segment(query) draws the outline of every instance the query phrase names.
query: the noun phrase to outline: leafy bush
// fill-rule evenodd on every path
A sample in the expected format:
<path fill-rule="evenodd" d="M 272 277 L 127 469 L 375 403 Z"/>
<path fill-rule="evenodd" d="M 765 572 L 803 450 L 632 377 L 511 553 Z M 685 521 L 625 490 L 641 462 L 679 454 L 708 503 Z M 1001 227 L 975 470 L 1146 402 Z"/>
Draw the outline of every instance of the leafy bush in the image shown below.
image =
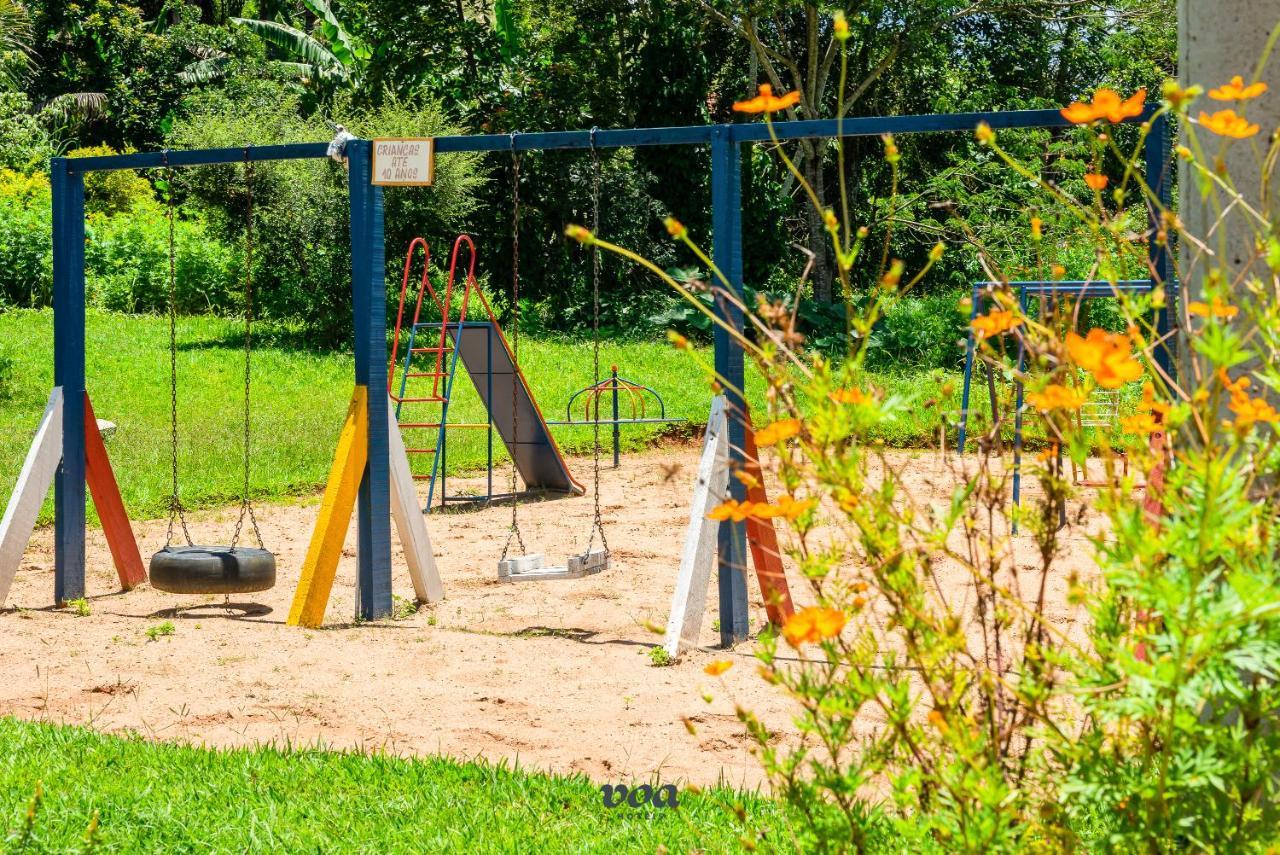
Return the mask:
<path fill-rule="evenodd" d="M 50 305 L 52 297 L 52 221 L 49 180 L 43 173 L 27 175 L 8 169 L 0 169 L 0 306 L 37 307 Z"/>
<path fill-rule="evenodd" d="M 967 317 L 960 309 L 961 295 L 943 293 L 917 297 L 905 297 L 892 303 L 874 327 L 867 345 L 866 363 L 869 368 L 890 369 L 905 367 L 955 369 L 962 363 L 964 351 L 962 345 L 966 335 Z"/>
<path fill-rule="evenodd" d="M 92 171 L 84 176 L 86 214 L 99 214 L 112 215 L 129 211 L 137 204 L 154 198 L 154 191 L 150 183 L 133 170 Z M 73 158 L 116 155 L 120 153 L 108 145 L 73 149 L 65 156 Z"/>
<path fill-rule="evenodd" d="M 132 313 L 168 311 L 168 221 L 163 207 L 146 202 L 114 217 L 90 216 L 86 252 L 86 289 L 88 302 L 106 310 Z M 176 306 L 180 314 L 238 311 L 242 259 L 240 253 L 216 239 L 202 220 L 177 219 L 174 230 Z"/>
<path fill-rule="evenodd" d="M 254 166 L 255 262 L 259 315 L 265 319 L 302 325 L 311 339 L 324 344 L 345 344 L 351 330 L 349 212 L 346 176 L 341 166 L 325 160 L 263 163 Z M 269 81 L 235 82 L 226 89 L 198 94 L 187 101 L 188 116 L 174 123 L 169 142 L 175 148 L 238 147 L 249 141 L 265 144 L 323 141 L 333 134 L 318 118 L 300 118 L 297 96 L 283 86 Z M 385 195 L 389 299 L 398 294 L 400 268 L 410 237 L 421 234 L 430 240 L 437 266 L 471 211 L 480 181 L 475 155 L 441 155 L 437 163 L 437 184 L 431 188 L 389 188 Z M 243 240 L 247 199 L 243 166 L 236 164 L 182 170 L 175 175 L 175 193 L 207 217 L 222 240 L 239 245 Z M 357 108 L 341 100 L 334 105 L 333 117 L 359 135 L 439 135 L 452 132 L 438 106 L 429 101 L 410 105 L 392 100 L 378 108 Z"/>
<path fill-rule="evenodd" d="M 54 142 L 34 114 L 30 98 L 22 92 L 0 91 L 0 168 L 26 173 L 46 169 L 49 159 L 55 152 Z"/>
<path fill-rule="evenodd" d="M 12 398 L 16 390 L 16 376 L 17 364 L 15 359 L 4 350 L 0 348 L 0 400 L 8 400 Z"/>

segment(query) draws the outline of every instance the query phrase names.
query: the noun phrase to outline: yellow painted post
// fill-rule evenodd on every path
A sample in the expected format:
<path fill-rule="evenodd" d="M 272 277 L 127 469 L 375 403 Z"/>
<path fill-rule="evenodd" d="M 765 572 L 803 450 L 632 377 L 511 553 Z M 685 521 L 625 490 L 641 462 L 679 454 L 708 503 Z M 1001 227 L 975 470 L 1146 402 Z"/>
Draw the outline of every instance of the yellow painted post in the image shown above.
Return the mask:
<path fill-rule="evenodd" d="M 296 626 L 316 627 L 322 624 L 367 457 L 368 445 L 368 391 L 365 385 L 357 385 L 354 390 L 329 474 L 320 512 L 309 546 L 287 623 Z"/>

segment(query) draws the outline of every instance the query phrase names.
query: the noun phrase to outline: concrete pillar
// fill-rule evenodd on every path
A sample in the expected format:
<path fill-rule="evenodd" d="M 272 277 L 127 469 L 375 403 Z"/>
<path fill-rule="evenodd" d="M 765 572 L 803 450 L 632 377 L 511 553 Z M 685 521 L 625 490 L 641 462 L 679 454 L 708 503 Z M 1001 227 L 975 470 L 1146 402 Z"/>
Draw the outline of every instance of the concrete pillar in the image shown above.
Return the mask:
<path fill-rule="evenodd" d="M 1179 78 L 1183 86 L 1198 84 L 1208 89 L 1224 84 L 1237 74 L 1252 81 L 1272 31 L 1280 22 L 1280 0 L 1178 0 L 1179 43 Z M 1259 77 L 1270 85 L 1267 94 L 1246 103 L 1248 120 L 1261 126 L 1260 132 L 1252 138 L 1231 143 L 1225 158 L 1231 178 L 1251 206 L 1262 205 L 1262 160 L 1272 134 L 1280 127 L 1280 51 L 1275 51 Z M 1180 167 L 1179 186 L 1180 214 L 1193 236 L 1206 236 L 1219 217 L 1212 200 L 1202 202 L 1186 166 Z M 1237 219 L 1226 231 L 1231 240 L 1223 244 L 1211 239 L 1210 246 L 1223 253 L 1232 267 L 1239 267 L 1252 251 L 1252 230 Z M 1203 264 L 1196 264 L 1195 252 L 1183 246 L 1179 266 L 1188 278 L 1187 285 L 1196 300 L 1199 280 L 1204 274 Z M 1192 107 L 1193 116 L 1238 106 L 1212 100 L 1205 94 Z M 1206 130 L 1197 130 L 1207 156 L 1213 157 L 1225 140 Z M 1274 196 L 1267 204 L 1273 216 L 1280 215 L 1280 206 Z"/>

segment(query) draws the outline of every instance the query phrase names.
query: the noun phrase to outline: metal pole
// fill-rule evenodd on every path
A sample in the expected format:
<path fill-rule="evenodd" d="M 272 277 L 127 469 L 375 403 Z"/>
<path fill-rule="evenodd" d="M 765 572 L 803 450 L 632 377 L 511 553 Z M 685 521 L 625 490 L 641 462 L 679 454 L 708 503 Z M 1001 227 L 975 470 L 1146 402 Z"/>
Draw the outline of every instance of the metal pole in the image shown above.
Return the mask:
<path fill-rule="evenodd" d="M 392 613 L 388 408 L 385 350 L 386 346 L 385 267 L 382 196 L 381 188 L 371 184 L 372 146 L 368 140 L 353 140 L 347 143 L 351 231 L 353 310 L 355 333 L 355 381 L 368 387 L 368 457 L 358 496 L 358 615 L 365 620 L 376 620 Z"/>
<path fill-rule="evenodd" d="M 612 380 L 612 410 L 613 424 L 612 428 L 613 450 L 613 468 L 619 468 L 620 462 L 620 435 L 619 412 L 619 379 L 617 366 L 613 365 L 611 370 Z M 598 418 L 598 405 L 597 407 L 597 420 Z"/>
<path fill-rule="evenodd" d="M 1155 237 L 1161 230 L 1160 214 L 1153 205 L 1148 205 L 1151 238 L 1148 243 L 1153 280 L 1165 290 L 1164 306 L 1156 310 L 1155 326 L 1162 343 L 1155 351 L 1156 364 L 1171 378 L 1176 378 L 1173 339 L 1169 337 L 1174 302 L 1177 298 L 1177 290 L 1171 280 L 1171 265 L 1168 244 L 1158 245 Z M 1153 120 L 1145 145 L 1145 167 L 1148 184 L 1167 209 L 1171 205 L 1170 158 L 1170 132 L 1166 117 L 1161 116 Z"/>
<path fill-rule="evenodd" d="M 85 596 L 85 558 L 86 508 L 84 410 L 85 388 L 85 298 L 84 275 L 85 232 L 83 173 L 71 172 L 71 163 L 66 158 L 53 158 L 51 164 L 53 233 L 54 317 L 54 384 L 63 390 L 62 461 L 55 476 L 55 602 L 59 605 Z"/>
<path fill-rule="evenodd" d="M 740 296 L 742 282 L 741 149 L 734 135 L 735 126 L 718 126 L 713 129 L 711 149 L 712 158 L 713 258 L 717 266 Z M 718 528 L 718 579 L 721 645 L 727 647 L 747 639 L 749 632 L 746 585 L 746 524 L 724 521 Z M 736 471 L 744 462 L 746 404 L 738 392 L 744 385 L 744 355 L 740 342 L 718 325 L 715 331 L 715 369 L 725 386 L 729 417 L 728 422 L 730 465 Z M 715 312 L 733 329 L 741 333 L 744 323 L 741 310 L 720 297 L 715 302 Z M 729 490 L 732 498 L 742 501 L 746 498 L 745 484 L 731 477 Z"/>

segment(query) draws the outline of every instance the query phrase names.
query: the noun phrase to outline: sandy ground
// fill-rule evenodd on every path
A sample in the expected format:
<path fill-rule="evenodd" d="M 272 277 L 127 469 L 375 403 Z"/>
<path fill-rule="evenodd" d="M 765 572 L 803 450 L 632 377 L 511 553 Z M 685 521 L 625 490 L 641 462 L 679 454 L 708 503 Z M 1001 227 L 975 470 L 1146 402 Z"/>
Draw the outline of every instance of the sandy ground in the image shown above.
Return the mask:
<path fill-rule="evenodd" d="M 511 516 L 509 507 L 427 517 L 447 599 L 404 620 L 354 626 L 354 525 L 350 531 L 324 630 L 302 630 L 284 625 L 319 501 L 259 508 L 265 544 L 278 555 L 279 577 L 275 590 L 235 599 L 228 609 L 218 598 L 181 598 L 144 587 L 121 595 L 101 531 L 89 532 L 90 616 L 52 609 L 53 553 L 51 529 L 36 532 L 0 620 L 0 715 L 91 725 L 106 731 L 137 731 L 150 737 L 221 746 L 271 742 L 511 760 L 530 768 L 583 772 L 603 782 L 640 777 L 757 785 L 762 777 L 733 710 L 735 700 L 753 710 L 785 739 L 792 731 L 789 703 L 756 676 L 748 643 L 730 653 L 740 663 L 718 680 L 705 676 L 703 666 L 719 657 L 712 590 L 700 648 L 670 667 L 653 667 L 647 654 L 660 640 L 644 624 L 666 625 L 699 450 L 693 444 L 627 456 L 619 470 L 603 470 L 602 500 L 613 560 L 611 570 L 586 580 L 499 585 L 495 568 Z M 554 560 L 582 548 L 593 515 L 590 496 L 522 505 L 522 526 L 528 546 Z M 893 455 L 909 473 L 917 494 L 945 504 L 955 482 L 932 453 Z M 233 511 L 195 515 L 192 528 L 196 542 L 225 542 L 233 525 Z M 165 521 L 135 523 L 144 558 L 163 545 Z M 1067 541 L 1072 565 L 1088 561 L 1084 528 L 1075 528 Z M 394 589 L 412 598 L 412 588 L 399 553 L 395 555 Z M 174 635 L 150 641 L 145 630 L 169 619 L 177 626 Z M 968 581 L 943 567 L 943 579 L 963 601 Z M 757 589 L 752 591 L 751 627 L 757 631 L 766 620 Z M 1019 537 L 1019 565 L 1034 562 L 1031 542 Z M 590 482 L 590 460 L 570 462 L 582 481 Z M 804 585 L 788 567 L 793 592 L 803 604 Z M 1053 620 L 1070 625 L 1076 617 L 1058 609 Z M 685 715 L 695 723 L 696 735 L 686 731 Z"/>

